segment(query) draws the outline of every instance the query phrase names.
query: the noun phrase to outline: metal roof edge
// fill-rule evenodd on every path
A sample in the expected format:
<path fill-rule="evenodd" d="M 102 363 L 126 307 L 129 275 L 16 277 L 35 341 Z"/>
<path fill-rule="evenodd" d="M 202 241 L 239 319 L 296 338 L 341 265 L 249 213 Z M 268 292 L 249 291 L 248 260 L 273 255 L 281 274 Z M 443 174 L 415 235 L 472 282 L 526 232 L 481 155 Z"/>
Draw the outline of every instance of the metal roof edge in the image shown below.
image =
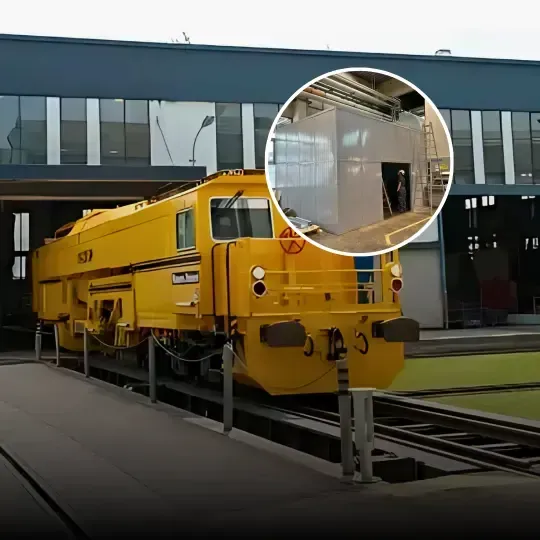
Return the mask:
<path fill-rule="evenodd" d="M 535 66 L 540 66 L 540 61 L 532 60 L 488 58 L 479 57 L 424 55 L 396 53 L 379 53 L 355 51 L 333 51 L 313 49 L 278 48 L 218 45 L 184 44 L 122 40 L 64 37 L 25 35 L 0 34 L 0 41 L 22 41 L 41 43 L 45 42 L 70 45 L 79 45 L 151 48 L 168 50 L 221 52 L 236 53 L 246 53 L 313 56 L 330 57 L 354 57 L 370 59 L 387 58 L 406 60 L 417 60 L 435 62 L 468 63 L 474 63 Z M 362 68 L 362 64 L 354 67 Z"/>

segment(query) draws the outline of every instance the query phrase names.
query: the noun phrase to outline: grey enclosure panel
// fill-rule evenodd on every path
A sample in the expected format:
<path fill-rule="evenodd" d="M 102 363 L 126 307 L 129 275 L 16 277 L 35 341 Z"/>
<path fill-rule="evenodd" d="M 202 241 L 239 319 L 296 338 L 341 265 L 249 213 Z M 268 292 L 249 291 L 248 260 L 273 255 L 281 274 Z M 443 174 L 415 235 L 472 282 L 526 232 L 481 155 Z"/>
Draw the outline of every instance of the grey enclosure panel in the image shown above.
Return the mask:
<path fill-rule="evenodd" d="M 400 294 L 403 312 L 405 316 L 413 318 L 420 323 L 421 328 L 444 328 L 443 311 L 443 297 L 441 283 L 440 251 L 438 246 L 431 249 L 417 249 L 410 247 L 400 250 L 400 259 L 403 269 L 404 286 Z"/>
<path fill-rule="evenodd" d="M 337 108 L 331 108 L 312 116 L 276 129 L 275 166 L 275 187 L 282 193 L 282 206 L 292 208 L 302 217 L 310 220 L 332 233 L 340 234 L 383 220 L 382 177 L 382 162 L 410 163 L 411 181 L 410 197 L 412 203 L 414 199 L 414 182 L 423 146 L 423 134 L 421 130 L 377 119 L 363 114 Z"/>
<path fill-rule="evenodd" d="M 292 207 L 299 216 L 310 220 L 330 230 L 336 226 L 339 206 L 335 154 L 335 109 L 330 109 L 293 124 L 280 127 L 276 130 L 275 163 L 275 188 L 281 191 L 281 204 L 283 208 Z"/>

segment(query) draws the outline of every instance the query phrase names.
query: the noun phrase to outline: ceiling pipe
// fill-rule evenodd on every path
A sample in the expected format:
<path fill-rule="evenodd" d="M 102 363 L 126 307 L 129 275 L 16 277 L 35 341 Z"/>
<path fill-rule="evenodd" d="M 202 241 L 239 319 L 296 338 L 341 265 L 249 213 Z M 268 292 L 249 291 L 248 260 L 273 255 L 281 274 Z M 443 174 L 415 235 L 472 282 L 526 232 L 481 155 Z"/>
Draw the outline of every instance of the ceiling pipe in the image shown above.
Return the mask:
<path fill-rule="evenodd" d="M 354 103 L 349 103 L 334 97 L 330 98 L 323 92 L 308 88 L 303 91 L 299 96 L 309 100 L 313 100 L 328 104 L 332 106 L 339 106 L 356 112 L 360 111 L 367 115 L 380 120 L 381 118 L 391 123 L 392 119 L 390 116 L 380 113 L 378 113 L 373 110 Z"/>
<path fill-rule="evenodd" d="M 399 110 L 383 103 L 379 104 L 379 103 L 376 104 L 348 92 L 343 91 L 330 85 L 319 83 L 317 83 L 313 86 L 318 90 L 323 91 L 329 97 L 335 97 L 344 101 L 353 103 L 369 109 L 373 111 L 383 113 L 395 118 L 398 116 Z"/>
<path fill-rule="evenodd" d="M 358 90 L 347 84 L 328 78 L 329 79 L 318 81 L 319 83 L 336 89 L 344 93 L 351 95 L 360 100 L 387 108 L 399 110 L 400 108 L 400 101 L 396 104 L 387 100 L 372 96 L 362 91 Z"/>
<path fill-rule="evenodd" d="M 394 106 L 399 108 L 401 107 L 401 103 L 399 99 L 388 96 L 363 84 L 357 82 L 347 78 L 339 74 L 329 76 L 329 79 L 345 84 L 357 90 L 362 93 L 369 95 L 375 98 L 386 102 Z"/>

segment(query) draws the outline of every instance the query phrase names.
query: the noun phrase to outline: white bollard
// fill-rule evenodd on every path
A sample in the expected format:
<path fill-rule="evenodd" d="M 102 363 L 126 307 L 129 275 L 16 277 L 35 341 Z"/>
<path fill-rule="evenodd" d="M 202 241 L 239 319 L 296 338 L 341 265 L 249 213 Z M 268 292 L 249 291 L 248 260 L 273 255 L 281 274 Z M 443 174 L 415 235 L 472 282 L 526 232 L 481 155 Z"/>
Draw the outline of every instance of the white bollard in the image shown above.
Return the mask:
<path fill-rule="evenodd" d="M 60 351 L 59 334 L 59 330 L 58 323 L 55 323 L 54 326 L 55 347 L 56 351 L 56 366 L 60 368 Z"/>
<path fill-rule="evenodd" d="M 352 435 L 351 401 L 349 391 L 349 375 L 347 358 L 336 360 L 338 384 L 338 400 L 340 423 L 342 481 L 353 483 L 355 476 L 355 470 Z"/>
<path fill-rule="evenodd" d="M 36 360 L 37 362 L 41 361 L 42 351 L 42 324 L 40 320 L 37 324 L 35 338 L 35 352 Z"/>
<path fill-rule="evenodd" d="M 150 334 L 148 341 L 148 359 L 149 381 L 149 396 L 152 404 L 157 402 L 157 391 L 156 368 L 155 345 L 153 334 Z"/>
<path fill-rule="evenodd" d="M 88 330 L 85 325 L 83 333 L 83 339 L 84 369 L 85 377 L 88 378 L 90 377 L 89 350 L 89 334 Z"/>
<path fill-rule="evenodd" d="M 232 431 L 233 425 L 233 413 L 234 409 L 233 398 L 233 375 L 234 353 L 232 343 L 226 343 L 223 348 L 222 358 L 223 364 L 223 434 L 227 435 Z"/>
<path fill-rule="evenodd" d="M 374 388 L 354 388 L 350 389 L 353 399 L 355 426 L 355 440 L 356 452 L 358 453 L 360 465 L 360 477 L 362 483 L 372 483 L 378 481 L 373 475 L 373 467 L 372 452 L 374 445 L 373 393 Z"/>

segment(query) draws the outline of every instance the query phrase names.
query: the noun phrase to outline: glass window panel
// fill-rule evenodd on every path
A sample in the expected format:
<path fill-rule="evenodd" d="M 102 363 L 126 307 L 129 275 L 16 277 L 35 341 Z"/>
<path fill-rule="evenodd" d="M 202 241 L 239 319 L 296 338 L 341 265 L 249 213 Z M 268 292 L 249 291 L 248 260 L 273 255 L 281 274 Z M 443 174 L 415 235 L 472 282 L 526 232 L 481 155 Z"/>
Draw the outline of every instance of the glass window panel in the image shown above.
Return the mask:
<path fill-rule="evenodd" d="M 225 104 L 216 103 L 216 110 L 217 160 L 217 166 L 218 170 L 243 168 L 243 148 L 241 108 L 240 104 L 229 103 Z"/>
<path fill-rule="evenodd" d="M 517 184 L 530 184 L 533 182 L 532 167 L 532 147 L 531 132 L 530 117 L 529 113 L 523 112 L 512 112 L 512 119 L 513 147 L 514 158 L 515 180 Z"/>
<path fill-rule="evenodd" d="M 26 164 L 47 164 L 47 140 L 46 117 L 46 100 L 44 97 L 22 96 L 20 99 L 20 120 L 21 134 L 20 138 L 21 146 L 21 163 Z"/>
<path fill-rule="evenodd" d="M 100 99 L 100 129 L 101 165 L 121 165 L 125 164 L 125 137 L 124 114 L 124 101 L 117 99 Z"/>
<path fill-rule="evenodd" d="M 126 155 L 126 164 L 131 165 L 150 165 L 150 136 L 149 123 L 148 102 L 141 100 L 126 100 L 125 105 L 126 124 L 125 129 Z"/>
<path fill-rule="evenodd" d="M 193 214 L 192 209 L 178 214 L 177 215 L 177 249 L 184 249 L 192 247 L 195 247 L 195 236 Z"/>
<path fill-rule="evenodd" d="M 487 184 L 504 184 L 505 180 L 504 155 L 502 139 L 500 111 L 482 111 L 483 146 L 485 177 Z"/>
<path fill-rule="evenodd" d="M 462 110 L 452 110 L 451 113 L 452 135 L 453 138 L 472 138 L 471 131 L 470 111 Z"/>
<path fill-rule="evenodd" d="M 230 240 L 244 237 L 263 238 L 273 238 L 271 216 L 269 200 L 265 199 L 247 198 L 240 198 L 230 207 L 228 207 L 230 199 L 228 198 L 211 199 L 211 217 L 212 235 L 215 240 Z"/>
<path fill-rule="evenodd" d="M 256 168 L 261 169 L 265 168 L 265 153 L 268 136 L 271 127 L 276 117 L 279 110 L 278 105 L 270 104 L 254 104 L 254 111 L 255 144 L 255 164 Z"/>
<path fill-rule="evenodd" d="M 21 280 L 26 279 L 26 256 L 15 256 L 14 259 L 14 263 L 12 269 L 12 276 L 14 280 Z"/>
<path fill-rule="evenodd" d="M 452 131 L 451 126 L 451 118 L 450 111 L 446 109 L 441 109 L 439 110 L 451 134 Z"/>
<path fill-rule="evenodd" d="M 82 98 L 61 98 L 60 104 L 61 120 L 60 145 L 61 143 L 61 163 L 82 164 L 87 164 L 87 138 L 86 99 Z"/>
<path fill-rule="evenodd" d="M 20 164 L 20 158 L 21 136 L 20 125 L 19 97 L 14 96 L 0 96 L 0 164 Z"/>

